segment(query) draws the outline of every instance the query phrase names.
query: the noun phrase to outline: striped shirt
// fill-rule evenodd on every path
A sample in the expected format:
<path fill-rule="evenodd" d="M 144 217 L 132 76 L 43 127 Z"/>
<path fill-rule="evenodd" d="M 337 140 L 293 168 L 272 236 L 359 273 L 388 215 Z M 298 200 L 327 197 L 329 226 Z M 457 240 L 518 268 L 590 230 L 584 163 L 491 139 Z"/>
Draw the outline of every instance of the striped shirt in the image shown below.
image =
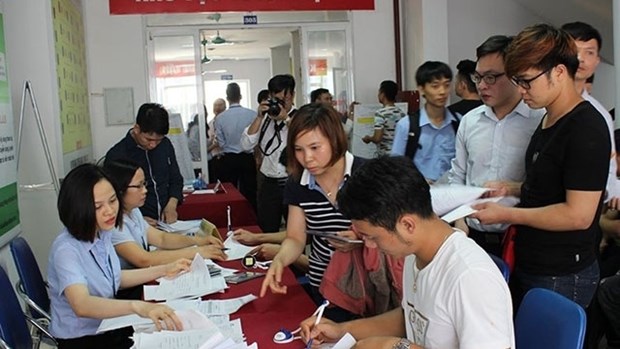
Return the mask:
<path fill-rule="evenodd" d="M 307 230 L 327 232 L 337 232 L 351 230 L 351 221 L 342 215 L 338 209 L 329 201 L 325 193 L 316 182 L 314 176 L 308 172 L 304 171 L 299 182 L 290 178 L 286 185 L 284 195 L 284 203 L 288 205 L 292 205 L 300 207 L 304 212 Z M 311 250 L 309 258 L 309 268 L 308 277 L 311 285 L 315 287 L 319 287 L 324 273 L 329 263 L 334 250 L 329 244 L 325 238 L 311 235 Z M 358 165 L 359 161 L 351 153 L 347 152 L 345 156 L 345 175 L 341 183 L 339 188 L 341 188 L 351 174 L 354 162 Z"/>
<path fill-rule="evenodd" d="M 377 146 L 377 156 L 390 155 L 394 139 L 395 127 L 399 120 L 406 115 L 401 109 L 395 106 L 386 106 L 376 111 L 374 118 L 374 130 L 383 130 L 383 135 L 381 141 Z"/>

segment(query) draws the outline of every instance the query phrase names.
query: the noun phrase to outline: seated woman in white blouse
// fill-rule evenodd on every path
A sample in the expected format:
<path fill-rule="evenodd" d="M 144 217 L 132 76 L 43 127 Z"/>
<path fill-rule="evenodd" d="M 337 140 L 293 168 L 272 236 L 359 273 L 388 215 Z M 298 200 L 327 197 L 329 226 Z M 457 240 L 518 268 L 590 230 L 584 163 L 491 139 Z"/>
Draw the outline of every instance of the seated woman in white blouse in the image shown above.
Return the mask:
<path fill-rule="evenodd" d="M 219 239 L 211 236 L 187 236 L 180 234 L 167 233 L 157 229 L 150 225 L 145 221 L 139 208 L 144 204 L 147 192 L 144 171 L 138 164 L 130 160 L 123 159 L 107 163 L 103 170 L 109 175 L 118 191 L 122 203 L 123 225 L 112 237 L 112 242 L 121 262 L 121 267 L 125 269 L 137 267 L 145 267 L 164 264 L 180 258 L 193 258 L 197 252 L 204 258 L 219 260 L 225 260 L 226 256 L 222 249 L 223 245 Z M 149 244 L 158 248 L 153 251 L 149 251 Z"/>
<path fill-rule="evenodd" d="M 165 305 L 140 301 L 117 300 L 113 298 L 119 289 L 139 285 L 163 276 L 172 276 L 189 269 L 190 260 L 184 259 L 165 265 L 144 269 L 121 271 L 118 259 L 111 242 L 111 237 L 121 223 L 121 213 L 116 191 L 103 171 L 97 165 L 85 164 L 75 168 L 65 177 L 59 193 L 58 204 L 59 217 L 65 227 L 52 244 L 49 260 L 48 271 L 51 305 L 51 319 L 50 332 L 58 340 L 58 348 L 128 348 L 133 344 L 129 337 L 133 332 L 131 328 L 127 328 L 96 334 L 97 329 L 102 319 L 131 314 L 135 314 L 152 319 L 158 329 L 182 329 L 181 323 L 171 308 Z"/>

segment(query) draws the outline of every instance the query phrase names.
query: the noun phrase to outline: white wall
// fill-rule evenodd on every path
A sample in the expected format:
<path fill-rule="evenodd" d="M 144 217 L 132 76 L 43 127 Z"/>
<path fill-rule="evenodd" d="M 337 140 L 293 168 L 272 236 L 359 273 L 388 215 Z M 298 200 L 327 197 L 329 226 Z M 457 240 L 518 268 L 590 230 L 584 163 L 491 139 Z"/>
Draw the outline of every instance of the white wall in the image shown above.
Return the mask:
<path fill-rule="evenodd" d="M 222 74 L 232 74 L 234 80 L 245 79 L 250 80 L 250 96 L 243 95 L 241 99 L 250 101 L 250 107 L 255 110 L 257 106 L 256 97 L 259 91 L 267 88 L 268 81 L 271 77 L 270 72 L 270 61 L 267 59 L 256 59 L 254 60 L 245 60 L 237 61 L 231 60 L 221 61 L 215 60 L 208 64 L 207 70 L 215 70 L 225 69 L 227 73 L 206 74 L 202 77 L 206 80 L 219 80 Z M 225 99 L 226 95 L 225 91 L 206 91 L 207 94 L 213 94 L 217 97 Z M 211 106 L 207 106 L 211 115 Z"/>
<path fill-rule="evenodd" d="M 108 149 L 121 139 L 126 133 L 130 126 L 126 125 L 118 126 L 106 126 L 103 99 L 103 88 L 128 87 L 133 88 L 135 113 L 141 104 L 148 102 L 147 83 L 146 52 L 144 46 L 142 20 L 142 16 L 109 16 L 109 1 L 83 1 L 84 8 L 83 13 L 85 33 L 87 66 L 90 101 L 91 123 L 93 135 L 93 155 L 96 160 L 105 155 Z"/>
<path fill-rule="evenodd" d="M 47 0 L 32 0 L 30 1 L 4 1 L 4 19 L 9 83 L 11 88 L 12 105 L 16 121 L 18 119 L 23 81 L 31 80 L 56 170 L 62 172 L 62 157 L 58 97 L 51 10 L 51 2 Z M 56 197 L 53 191 L 48 190 L 29 192 L 20 189 L 18 194 L 21 225 L 24 236 L 30 244 L 43 271 L 46 271 L 48 251 L 61 226 L 56 214 Z M 51 180 L 32 111 L 29 102 L 24 123 L 24 129 L 18 176 L 19 184 L 45 183 Z M 4 248 L 0 253 L 0 264 L 8 262 L 8 251 Z"/>
<path fill-rule="evenodd" d="M 290 55 L 291 45 L 289 44 L 270 48 L 271 64 L 271 76 L 282 74 L 291 74 L 292 67 L 291 66 L 291 59 Z"/>
<path fill-rule="evenodd" d="M 393 4 L 391 0 L 375 0 L 375 11 L 353 11 L 351 15 L 353 43 L 353 70 L 355 86 L 355 99 L 360 102 L 369 103 L 376 103 L 379 84 L 384 80 L 396 80 L 395 51 L 393 24 Z"/>

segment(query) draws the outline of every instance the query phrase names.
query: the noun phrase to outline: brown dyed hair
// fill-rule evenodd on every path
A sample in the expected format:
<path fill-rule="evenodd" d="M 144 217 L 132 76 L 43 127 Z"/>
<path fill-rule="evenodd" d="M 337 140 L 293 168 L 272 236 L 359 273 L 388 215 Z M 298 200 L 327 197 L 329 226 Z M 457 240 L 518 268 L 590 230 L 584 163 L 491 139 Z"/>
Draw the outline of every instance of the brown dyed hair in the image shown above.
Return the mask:
<path fill-rule="evenodd" d="M 571 36 L 564 31 L 547 24 L 537 24 L 532 26 L 527 27 L 516 36 L 508 48 L 505 62 L 507 75 L 510 77 L 516 76 L 531 68 L 538 69 L 542 71 L 548 70 L 557 65 L 561 64 L 566 67 L 570 77 L 573 78 L 578 67 L 579 63 L 577 56 L 577 50 L 574 42 Z"/>
<path fill-rule="evenodd" d="M 332 156 L 328 165 L 332 166 L 346 153 L 348 146 L 347 140 L 339 114 L 333 107 L 320 104 L 314 104 L 310 103 L 303 106 L 299 109 L 288 126 L 288 132 L 286 152 L 287 158 L 287 170 L 292 177 L 298 180 L 301 176 L 303 169 L 302 165 L 298 162 L 295 156 L 295 141 L 301 135 L 311 130 L 318 129 L 329 141 L 332 151 Z"/>

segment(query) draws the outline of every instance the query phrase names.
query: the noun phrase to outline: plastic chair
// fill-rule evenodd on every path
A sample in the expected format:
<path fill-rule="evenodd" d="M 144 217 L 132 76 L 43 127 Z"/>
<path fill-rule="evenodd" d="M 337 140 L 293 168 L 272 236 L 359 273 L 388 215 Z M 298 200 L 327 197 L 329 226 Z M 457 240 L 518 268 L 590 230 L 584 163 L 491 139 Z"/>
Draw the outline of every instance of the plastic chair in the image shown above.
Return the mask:
<path fill-rule="evenodd" d="M 28 326 L 27 320 L 44 333 L 49 335 L 45 329 L 39 328 L 39 324 L 35 321 L 29 318 L 23 313 L 19 302 L 8 277 L 4 269 L 0 268 L 0 294 L 3 295 L 0 304 L 0 337 L 4 343 L 2 344 L 14 349 L 33 349 L 33 341 Z"/>
<path fill-rule="evenodd" d="M 540 288 L 533 288 L 526 294 L 518 310 L 515 322 L 515 336 L 517 348 L 540 349 L 556 348 L 569 349 L 581 349 L 583 345 L 586 326 L 586 315 L 584 309 L 578 304 L 555 292 Z"/>
<path fill-rule="evenodd" d="M 11 240 L 10 247 L 20 280 L 16 288 L 18 292 L 28 306 L 30 315 L 35 318 L 45 318 L 49 321 L 50 300 L 47 291 L 47 284 L 44 280 L 34 255 L 30 247 L 24 238 L 18 237 Z"/>
<path fill-rule="evenodd" d="M 492 254 L 488 254 L 495 263 L 499 269 L 506 282 L 508 282 L 510 277 L 510 269 L 508 265 L 504 260 L 499 257 Z"/>

